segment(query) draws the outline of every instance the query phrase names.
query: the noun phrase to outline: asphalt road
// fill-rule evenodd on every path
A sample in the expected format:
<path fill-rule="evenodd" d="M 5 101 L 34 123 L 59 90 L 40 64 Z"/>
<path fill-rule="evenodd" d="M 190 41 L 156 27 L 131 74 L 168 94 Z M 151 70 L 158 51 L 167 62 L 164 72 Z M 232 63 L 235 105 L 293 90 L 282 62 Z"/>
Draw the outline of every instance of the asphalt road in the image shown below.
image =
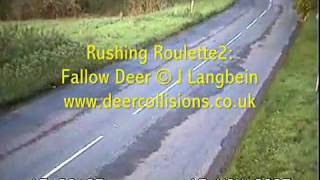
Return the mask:
<path fill-rule="evenodd" d="M 171 62 L 151 61 L 144 67 L 133 61 L 115 64 L 100 71 L 109 72 L 118 67 L 122 68 L 129 72 L 149 72 L 154 73 L 157 68 L 164 67 L 176 73 L 179 68 L 192 69 L 196 72 L 217 72 L 227 68 L 240 72 L 246 69 L 250 71 L 259 73 L 260 79 L 259 85 L 246 86 L 232 85 L 219 90 L 209 86 L 191 86 L 186 83 L 167 87 L 159 85 L 152 81 L 150 85 L 115 86 L 95 85 L 70 86 L 59 88 L 22 105 L 11 111 L 0 115 L 0 180 L 25 180 L 42 177 L 51 179 L 66 178 L 85 179 L 91 177 L 101 177 L 109 179 L 163 179 L 182 180 L 207 176 L 212 178 L 217 175 L 226 163 L 246 126 L 245 116 L 248 110 L 242 109 L 196 109 L 186 110 L 180 109 L 174 110 L 162 109 L 66 110 L 63 105 L 63 98 L 67 96 L 74 97 L 102 97 L 111 92 L 120 97 L 153 97 L 157 92 L 166 91 L 171 97 L 181 93 L 185 96 L 192 96 L 209 97 L 213 102 L 217 95 L 221 97 L 245 97 L 250 92 L 257 98 L 266 86 L 283 53 L 289 44 L 293 33 L 297 25 L 297 18 L 290 0 L 239 0 L 236 4 L 228 10 L 204 22 L 163 41 L 164 46 L 174 49 L 181 48 L 185 42 L 194 47 L 203 46 L 214 48 L 222 44 L 227 44 L 234 52 L 234 61 L 200 63 L 199 61 L 188 61 L 181 63 Z"/>

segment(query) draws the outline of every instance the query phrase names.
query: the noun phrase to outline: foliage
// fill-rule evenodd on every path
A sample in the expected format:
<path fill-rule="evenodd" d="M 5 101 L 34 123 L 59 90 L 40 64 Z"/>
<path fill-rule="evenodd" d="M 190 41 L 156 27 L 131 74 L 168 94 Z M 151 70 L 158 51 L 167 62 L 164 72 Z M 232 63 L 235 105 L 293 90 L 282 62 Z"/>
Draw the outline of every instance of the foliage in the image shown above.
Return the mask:
<path fill-rule="evenodd" d="M 91 14 L 96 14 L 116 16 L 120 14 L 133 15 L 156 11 L 173 5 L 177 1 L 182 1 L 180 0 L 11 0 L 0 0 L 0 19 L 5 20 L 9 20 L 16 19 L 23 20 L 35 18 L 48 18 L 71 17 L 76 17 L 80 15 Z"/>
<path fill-rule="evenodd" d="M 77 1 L 78 0 L 15 0 L 11 1 L 7 0 L 0 0 L 1 9 L 0 15 L 0 19 L 4 20 L 13 19 L 17 19 L 22 20 L 34 18 L 53 18 L 71 16 L 76 16 L 81 13 L 81 8 Z"/>
<path fill-rule="evenodd" d="M 12 11 L 10 4 L 11 0 L 0 0 L 0 20 L 3 19 L 8 19 L 8 12 Z"/>
<path fill-rule="evenodd" d="M 295 8 L 297 9 L 299 16 L 301 20 L 306 21 L 310 15 L 311 12 L 317 8 L 317 0 L 296 0 L 295 3 Z"/>
<path fill-rule="evenodd" d="M 196 23 L 213 14 L 220 12 L 232 4 L 235 0 L 216 0 L 213 4 L 212 0 L 198 0 L 198 5 L 203 8 L 196 8 L 197 13 L 192 15 L 188 13 L 189 3 L 180 3 L 160 11 L 138 16 L 121 18 L 115 17 L 83 18 L 77 18 L 50 20 L 36 20 L 0 22 L 0 77 L 4 80 L 0 82 L 0 105 L 4 106 L 12 104 L 22 99 L 25 99 L 47 89 L 59 86 L 61 67 L 70 68 L 76 71 L 82 68 L 87 68 L 90 70 L 95 70 L 107 64 L 104 63 L 95 63 L 86 61 L 84 48 L 87 43 L 93 43 L 100 47 L 107 48 L 111 48 L 116 44 L 121 46 L 140 47 L 160 40 L 192 24 Z"/>
<path fill-rule="evenodd" d="M 79 0 L 79 5 L 80 5 L 82 9 L 82 13 L 93 14 L 98 14 L 110 16 L 116 16 L 120 14 L 120 12 L 122 12 L 127 13 L 128 1 L 129 0 Z"/>
<path fill-rule="evenodd" d="M 80 6 L 76 0 L 44 0 L 46 1 L 41 1 L 41 5 L 42 5 L 40 12 L 41 17 L 48 18 L 54 18 L 71 16 L 72 17 L 79 15 L 81 11 L 81 7 Z"/>
<path fill-rule="evenodd" d="M 144 13 L 156 11 L 173 5 L 174 4 L 174 0 L 129 0 L 129 14 L 135 15 Z"/>
<path fill-rule="evenodd" d="M 0 28 L 0 76 L 2 80 L 0 83 L 0 103 L 6 103 L 13 99 L 31 95 L 35 91 L 42 88 L 50 88 L 51 84 L 55 84 L 59 76 L 58 69 L 64 66 L 69 66 L 73 68 L 78 68 L 78 62 L 75 62 L 77 58 L 81 58 L 81 48 L 78 43 L 69 40 L 63 35 L 55 30 L 45 31 L 38 28 L 14 25 L 10 25 Z"/>

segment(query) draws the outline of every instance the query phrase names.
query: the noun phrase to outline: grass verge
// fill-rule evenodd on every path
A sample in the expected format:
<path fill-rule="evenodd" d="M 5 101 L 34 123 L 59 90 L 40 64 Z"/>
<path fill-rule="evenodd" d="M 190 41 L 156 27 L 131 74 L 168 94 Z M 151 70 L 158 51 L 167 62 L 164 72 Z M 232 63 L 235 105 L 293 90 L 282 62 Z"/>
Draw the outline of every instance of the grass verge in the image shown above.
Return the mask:
<path fill-rule="evenodd" d="M 162 39 L 168 36 L 202 20 L 214 14 L 222 11 L 232 4 L 236 0 L 198 0 L 195 8 L 196 10 L 194 14 L 188 14 L 189 2 L 179 3 L 173 7 L 149 14 L 134 17 L 120 18 L 96 18 L 74 19 L 42 20 L 34 20 L 19 22 L 0 22 L 0 106 L 4 107 L 31 96 L 39 92 L 59 85 L 60 75 L 60 71 L 62 67 L 73 69 L 74 72 L 82 68 L 96 69 L 106 64 L 90 64 L 86 62 L 84 46 L 88 43 L 93 43 L 101 47 L 107 48 L 116 45 L 134 47 L 140 47 Z"/>
<path fill-rule="evenodd" d="M 286 62 L 277 74 L 268 91 L 257 113 L 255 118 L 250 126 L 246 135 L 229 169 L 225 174 L 225 177 L 232 178 L 236 178 L 249 177 L 254 178 L 259 177 L 270 178 L 289 178 L 303 180 L 313 180 L 317 179 L 318 167 L 318 120 L 317 95 L 315 91 L 316 76 L 318 71 L 317 46 L 317 27 L 315 18 L 303 25 L 290 51 Z"/>

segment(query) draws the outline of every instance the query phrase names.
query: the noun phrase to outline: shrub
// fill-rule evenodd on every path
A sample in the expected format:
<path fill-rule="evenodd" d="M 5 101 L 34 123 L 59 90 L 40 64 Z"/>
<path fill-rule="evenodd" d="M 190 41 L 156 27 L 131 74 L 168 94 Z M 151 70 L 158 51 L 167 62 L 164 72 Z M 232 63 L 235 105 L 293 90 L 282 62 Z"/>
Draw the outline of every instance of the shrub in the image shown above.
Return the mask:
<path fill-rule="evenodd" d="M 141 14 L 143 13 L 156 11 L 166 7 L 172 6 L 174 4 L 174 0 L 129 0 L 129 14 L 134 15 Z"/>
<path fill-rule="evenodd" d="M 316 9 L 317 4 L 316 0 L 296 0 L 295 3 L 295 8 L 297 9 L 300 19 L 301 20 L 306 21 L 310 15 L 311 11 L 315 9 Z"/>
<path fill-rule="evenodd" d="M 77 0 L 13 0 L 15 1 L 2 0 L 0 3 L 0 19 L 6 20 L 9 19 L 17 19 L 22 20 L 34 18 L 53 18 L 71 16 L 78 16 L 81 12 L 81 7 Z"/>
<path fill-rule="evenodd" d="M 40 16 L 46 18 L 56 18 L 60 17 L 77 16 L 79 15 L 81 11 L 81 7 L 80 6 L 76 0 L 44 0 L 42 1 L 41 2 L 41 7 Z"/>
<path fill-rule="evenodd" d="M 0 19 L 7 19 L 10 11 L 11 11 L 10 0 L 0 0 Z"/>
<path fill-rule="evenodd" d="M 41 90 L 47 89 L 56 84 L 60 76 L 60 69 L 63 67 L 68 67 L 76 70 L 80 67 L 85 65 L 81 62 L 85 62 L 82 57 L 84 53 L 81 50 L 82 48 L 79 43 L 69 40 L 62 34 L 54 30 L 50 30 L 44 31 L 39 28 L 15 25 L 6 26 L 0 27 L 0 77 L 3 79 L 0 82 L 0 106 L 13 101 L 18 100 L 23 97 L 27 97 Z"/>
<path fill-rule="evenodd" d="M 36 18 L 50 18 L 69 17 L 73 17 L 77 16 L 81 14 L 98 14 L 112 16 L 123 14 L 135 15 L 150 12 L 156 11 L 166 7 L 172 6 L 174 2 L 181 1 L 187 1 L 185 0 L 10 0 L 0 0 L 0 19 L 5 20 L 13 20 L 17 19 L 22 20 Z"/>

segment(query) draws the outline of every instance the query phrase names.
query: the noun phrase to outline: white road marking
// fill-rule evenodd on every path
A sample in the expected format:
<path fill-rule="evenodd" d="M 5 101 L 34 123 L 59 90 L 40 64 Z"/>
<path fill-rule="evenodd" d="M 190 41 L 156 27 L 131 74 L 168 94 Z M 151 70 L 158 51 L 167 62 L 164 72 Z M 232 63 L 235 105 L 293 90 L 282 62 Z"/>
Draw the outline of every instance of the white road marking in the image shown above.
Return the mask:
<path fill-rule="evenodd" d="M 274 0 L 269 0 L 269 3 L 268 8 L 261 13 L 258 18 L 255 18 L 246 28 L 246 30 L 250 29 L 255 23 L 269 11 L 272 5 L 272 1 Z M 226 45 L 228 46 L 232 44 L 234 42 L 239 38 L 242 36 L 243 31 L 242 31 L 239 33 L 230 40 Z M 208 62 L 209 61 L 203 61 L 192 69 L 192 71 L 196 71 L 197 70 L 202 66 Z M 178 81 L 175 82 L 175 83 L 170 86 L 160 93 L 161 94 L 168 92 L 171 89 L 176 86 Z M 136 110 L 136 111 L 132 113 L 132 115 L 136 115 L 146 108 L 140 108 Z M 224 28 L 224 26 L 222 26 L 215 32 L 218 32 Z M 153 99 L 154 100 L 156 97 L 153 98 Z"/>
<path fill-rule="evenodd" d="M 161 92 L 159 93 L 162 94 L 163 94 L 167 92 L 175 86 L 177 85 L 178 81 L 177 81 L 171 85 L 167 88 Z"/>
<path fill-rule="evenodd" d="M 195 71 L 199 68 L 204 64 L 208 62 L 206 61 L 204 61 L 202 62 L 192 69 L 194 71 Z"/>
<path fill-rule="evenodd" d="M 255 20 L 251 22 L 246 28 L 247 30 L 251 28 L 258 20 L 259 19 L 253 19 Z"/>
<path fill-rule="evenodd" d="M 246 28 L 247 30 L 251 28 L 258 20 L 260 18 L 264 16 L 270 9 L 272 5 L 272 1 L 274 0 L 269 0 L 269 4 L 267 9 L 262 12 L 259 16 L 259 18 L 254 19 Z M 238 39 L 240 36 L 241 38 L 242 32 L 239 33 L 229 41 L 226 45 L 228 46 Z M 204 61 L 202 62 L 195 67 L 194 66 L 193 71 L 195 71 L 208 62 L 209 61 Z"/>
<path fill-rule="evenodd" d="M 140 108 L 136 110 L 136 111 L 132 113 L 132 115 L 136 115 L 141 112 L 144 108 Z"/>
<path fill-rule="evenodd" d="M 268 11 L 266 10 L 264 10 L 262 14 L 260 14 L 259 18 L 263 17 Z"/>
<path fill-rule="evenodd" d="M 267 9 L 268 9 L 269 11 L 272 6 L 273 1 L 272 3 L 273 0 L 269 0 L 269 4 Z"/>
<path fill-rule="evenodd" d="M 175 81 L 175 82 L 165 89 L 158 94 L 165 94 L 166 93 L 171 89 L 177 85 L 178 81 Z M 133 111 L 132 115 L 135 115 L 139 113 L 144 109 L 146 108 L 141 108 L 137 109 L 134 113 Z M 153 97 L 153 99 L 154 101 L 156 97 Z"/>
<path fill-rule="evenodd" d="M 100 136 L 98 137 L 90 143 L 85 146 L 85 147 L 81 149 L 73 155 L 63 162 L 57 166 L 52 170 L 41 178 L 42 179 L 46 179 L 50 177 L 51 175 L 55 173 L 61 169 L 66 165 L 83 153 L 97 143 L 104 138 L 102 137 L 104 136 Z"/>
<path fill-rule="evenodd" d="M 66 160 L 57 166 L 52 170 L 42 177 L 41 179 L 46 179 L 50 177 L 51 175 L 55 173 L 61 169 L 65 166 L 83 153 L 96 144 L 104 138 L 103 136 L 100 136 L 98 137 L 77 152 Z M 258 20 L 260 18 L 264 16 L 270 9 L 272 5 L 272 0 L 269 0 L 269 4 L 267 10 L 264 10 L 262 14 L 259 15 L 259 18 L 257 18 L 252 22 L 248 25 L 246 29 L 248 29 L 252 27 Z M 227 46 L 231 44 L 239 38 L 241 37 L 242 33 L 243 32 L 240 32 L 226 44 Z M 177 85 L 178 81 L 177 81 L 171 85 L 161 92 L 160 94 L 164 94 Z M 204 61 L 192 69 L 195 71 L 201 67 L 203 65 L 209 61 Z M 145 108 L 140 108 L 133 113 L 131 114 L 135 115 L 142 111 Z M 225 27 L 220 27 L 217 32 L 218 32 L 224 28 Z M 152 98 L 155 99 L 156 97 Z"/>
<path fill-rule="evenodd" d="M 242 32 L 239 33 L 229 41 L 226 45 L 227 46 L 231 45 L 232 43 L 242 36 Z"/>
<path fill-rule="evenodd" d="M 242 32 L 239 33 L 226 44 L 226 46 L 228 46 L 238 39 L 238 38 L 242 36 Z M 199 68 L 208 62 L 209 61 L 204 61 L 202 62 L 192 69 L 194 71 L 198 70 Z"/>

